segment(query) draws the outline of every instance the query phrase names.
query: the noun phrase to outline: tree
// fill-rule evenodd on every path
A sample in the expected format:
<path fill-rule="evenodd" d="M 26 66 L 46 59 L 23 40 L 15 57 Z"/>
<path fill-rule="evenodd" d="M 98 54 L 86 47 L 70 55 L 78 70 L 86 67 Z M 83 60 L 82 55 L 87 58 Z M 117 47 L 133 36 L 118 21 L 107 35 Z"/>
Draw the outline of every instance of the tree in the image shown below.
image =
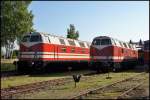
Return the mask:
<path fill-rule="evenodd" d="M 131 39 L 129 42 L 131 45 L 133 43 Z"/>
<path fill-rule="evenodd" d="M 142 45 L 142 40 L 140 38 L 139 45 Z"/>
<path fill-rule="evenodd" d="M 34 31 L 33 27 L 32 29 L 33 23 L 32 21 L 34 16 L 33 16 L 31 11 L 29 12 L 27 8 L 28 8 L 28 7 L 31 2 L 32 1 L 1 1 L 1 46 L 4 46 L 6 49 L 6 55 L 9 55 L 9 57 L 12 53 L 12 51 L 14 47 L 14 42 L 15 40 L 19 40 L 20 41 L 22 34 L 27 32 Z"/>
<path fill-rule="evenodd" d="M 70 29 L 67 29 L 67 38 L 76 39 L 80 38 L 79 37 L 79 31 L 75 31 L 75 26 L 72 24 L 70 24 Z"/>

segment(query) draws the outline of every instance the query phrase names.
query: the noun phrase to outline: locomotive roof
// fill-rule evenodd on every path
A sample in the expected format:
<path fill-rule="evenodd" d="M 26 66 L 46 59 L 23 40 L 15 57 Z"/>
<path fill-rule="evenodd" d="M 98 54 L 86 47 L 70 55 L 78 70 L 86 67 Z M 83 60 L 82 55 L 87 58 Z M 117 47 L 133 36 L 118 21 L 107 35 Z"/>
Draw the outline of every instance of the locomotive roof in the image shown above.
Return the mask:
<path fill-rule="evenodd" d="M 127 42 L 114 38 L 113 38 L 109 36 L 97 36 L 99 37 L 95 37 L 94 39 L 99 38 L 107 38 L 112 39 L 126 43 L 130 44 L 131 43 Z"/>
<path fill-rule="evenodd" d="M 94 38 L 95 39 L 102 38 L 109 39 L 113 39 L 114 41 L 123 43 L 128 44 L 135 46 L 134 49 L 137 49 L 138 46 L 135 44 L 129 43 L 131 42 L 126 42 L 119 40 L 115 38 L 113 38 L 109 36 L 99 36 Z M 127 48 L 130 48 L 128 46 L 127 44 Z M 120 44 L 119 43 L 119 45 L 120 45 Z"/>
<path fill-rule="evenodd" d="M 62 36 L 59 36 L 47 33 L 43 32 L 32 32 L 27 34 L 35 34 L 48 35 L 54 37 L 62 38 L 65 39 L 70 40 L 74 40 L 82 42 L 87 42 L 85 43 L 91 44 L 91 42 L 79 40 L 74 39 L 66 38 Z"/>
<path fill-rule="evenodd" d="M 97 36 L 99 37 L 94 37 L 97 38 L 112 38 L 108 36 Z"/>

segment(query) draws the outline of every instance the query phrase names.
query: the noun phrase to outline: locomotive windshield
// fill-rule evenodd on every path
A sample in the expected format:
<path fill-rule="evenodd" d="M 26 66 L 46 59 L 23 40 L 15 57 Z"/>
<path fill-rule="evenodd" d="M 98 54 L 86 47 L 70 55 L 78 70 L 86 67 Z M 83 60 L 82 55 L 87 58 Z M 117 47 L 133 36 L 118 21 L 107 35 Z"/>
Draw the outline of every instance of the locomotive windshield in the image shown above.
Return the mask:
<path fill-rule="evenodd" d="M 26 42 L 30 40 L 30 36 L 28 35 L 26 36 L 24 36 L 22 40 L 22 42 Z"/>
<path fill-rule="evenodd" d="M 92 44 L 95 45 L 110 45 L 111 43 L 110 39 L 95 39 Z"/>
<path fill-rule="evenodd" d="M 32 35 L 30 39 L 30 42 L 40 42 L 41 40 L 41 36 L 39 35 Z"/>
<path fill-rule="evenodd" d="M 102 39 L 101 41 L 101 45 L 107 45 L 111 44 L 111 43 L 110 39 Z"/>
<path fill-rule="evenodd" d="M 32 36 L 27 35 L 23 37 L 22 42 L 38 42 L 42 41 L 41 36 L 39 35 L 30 35 Z"/>

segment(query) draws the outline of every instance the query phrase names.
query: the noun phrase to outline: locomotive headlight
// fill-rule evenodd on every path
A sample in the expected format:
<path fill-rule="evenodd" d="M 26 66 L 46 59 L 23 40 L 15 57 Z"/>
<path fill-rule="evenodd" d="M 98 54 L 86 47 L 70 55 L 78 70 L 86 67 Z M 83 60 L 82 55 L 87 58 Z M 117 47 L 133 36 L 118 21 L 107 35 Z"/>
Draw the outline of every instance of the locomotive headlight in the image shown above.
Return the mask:
<path fill-rule="evenodd" d="M 35 58 L 37 58 L 37 52 L 35 52 L 34 57 Z"/>
<path fill-rule="evenodd" d="M 32 65 L 34 65 L 34 62 L 32 62 Z"/>
<path fill-rule="evenodd" d="M 105 62 L 102 62 L 104 66 L 110 66 L 112 64 L 108 61 L 103 61 Z"/>

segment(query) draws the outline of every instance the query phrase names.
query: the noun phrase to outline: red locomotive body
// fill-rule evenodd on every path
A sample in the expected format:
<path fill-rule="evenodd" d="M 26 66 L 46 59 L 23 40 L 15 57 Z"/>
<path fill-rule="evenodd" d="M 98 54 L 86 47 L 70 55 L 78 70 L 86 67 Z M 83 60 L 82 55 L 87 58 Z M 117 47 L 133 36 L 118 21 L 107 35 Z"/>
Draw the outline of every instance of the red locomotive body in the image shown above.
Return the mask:
<path fill-rule="evenodd" d="M 109 68 L 113 69 L 114 71 L 121 68 L 133 67 L 137 62 L 138 56 L 138 52 L 135 46 L 135 45 L 127 43 L 114 39 L 110 37 L 104 36 L 101 36 L 94 38 L 90 49 L 90 53 L 92 65 L 96 66 L 93 68 L 96 69 L 98 71 L 102 70 L 103 71 L 104 71 Z M 127 66 L 125 65 L 129 65 L 128 64 L 133 66 Z M 125 66 L 127 67 L 124 67 Z"/>
<path fill-rule="evenodd" d="M 65 64 L 69 65 L 70 64 L 74 65 L 76 63 L 82 63 L 86 64 L 88 63 L 90 59 L 89 50 L 89 45 L 91 45 L 87 42 L 77 40 L 69 39 L 52 35 L 39 32 L 33 32 L 35 33 L 30 33 L 25 35 L 23 38 L 22 42 L 20 44 L 20 55 L 18 65 L 18 70 L 23 71 L 30 69 L 37 69 L 41 70 L 44 69 L 44 71 L 47 67 L 50 68 L 51 68 L 52 64 L 58 64 L 62 63 L 61 66 L 59 65 L 60 68 Z"/>

